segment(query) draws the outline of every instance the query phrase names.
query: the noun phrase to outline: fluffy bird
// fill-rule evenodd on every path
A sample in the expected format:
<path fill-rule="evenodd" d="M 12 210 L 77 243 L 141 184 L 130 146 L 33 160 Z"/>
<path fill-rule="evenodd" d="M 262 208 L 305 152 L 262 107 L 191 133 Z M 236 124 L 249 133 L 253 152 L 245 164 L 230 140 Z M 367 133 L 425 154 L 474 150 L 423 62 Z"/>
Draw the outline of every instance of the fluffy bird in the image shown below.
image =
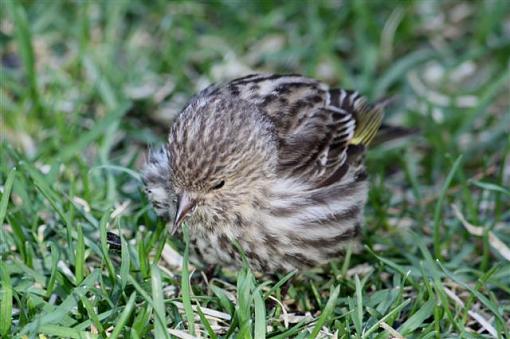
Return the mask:
<path fill-rule="evenodd" d="M 158 150 L 150 152 L 143 174 L 146 191 L 157 214 L 172 221 L 172 233 L 180 233 L 183 221 L 189 226 L 192 250 L 205 263 L 236 267 L 243 261 L 239 246 L 252 269 L 264 272 L 302 270 L 321 265 L 342 256 L 349 246 L 358 246 L 368 187 L 363 157 L 368 145 L 372 141 L 381 125 L 384 103 L 369 104 L 365 97 L 354 91 L 330 88 L 322 82 L 298 75 L 253 74 L 219 85 L 212 85 L 193 97 L 178 116 L 171 127 L 167 145 Z"/>

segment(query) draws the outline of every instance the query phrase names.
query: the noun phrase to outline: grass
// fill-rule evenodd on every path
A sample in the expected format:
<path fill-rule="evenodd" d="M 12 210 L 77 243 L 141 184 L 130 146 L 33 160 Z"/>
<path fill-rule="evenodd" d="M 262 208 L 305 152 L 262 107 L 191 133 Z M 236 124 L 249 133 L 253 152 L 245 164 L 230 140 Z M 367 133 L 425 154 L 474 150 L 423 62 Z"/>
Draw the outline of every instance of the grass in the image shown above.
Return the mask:
<path fill-rule="evenodd" d="M 510 64 L 510 4 L 506 1 L 373 1 L 261 2 L 213 1 L 209 2 L 157 1 L 5 1 L 2 7 L 0 28 L 2 140 L 0 147 L 0 337 L 119 337 L 148 338 L 230 337 L 365 338 L 509 337 L 510 319 L 510 197 L 508 189 L 510 182 Z M 325 267 L 296 275 L 270 279 L 245 269 L 238 272 L 216 269 L 211 280 L 189 264 L 186 241 L 172 238 L 154 214 L 141 190 L 138 172 L 148 146 L 163 143 L 171 120 L 191 94 L 209 83 L 253 71 L 303 73 L 343 87 L 356 88 L 373 99 L 386 95 L 399 95 L 387 117 L 391 122 L 421 129 L 419 136 L 372 150 L 367 159 L 372 182 L 364 230 L 365 249 Z M 481 235 L 471 233 L 451 207 L 456 204 L 465 221 L 483 228 Z M 109 249 L 106 232 L 121 234 L 119 251 Z M 185 255 L 182 268 L 175 267 L 173 249 Z"/>

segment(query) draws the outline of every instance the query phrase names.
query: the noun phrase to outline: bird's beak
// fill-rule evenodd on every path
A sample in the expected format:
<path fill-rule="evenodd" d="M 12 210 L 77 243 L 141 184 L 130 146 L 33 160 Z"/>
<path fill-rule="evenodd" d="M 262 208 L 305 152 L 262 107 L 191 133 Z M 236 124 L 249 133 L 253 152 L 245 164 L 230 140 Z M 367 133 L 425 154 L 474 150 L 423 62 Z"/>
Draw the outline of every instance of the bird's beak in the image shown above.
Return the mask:
<path fill-rule="evenodd" d="M 181 194 L 177 195 L 177 210 L 174 221 L 174 224 L 171 230 L 172 236 L 177 230 L 183 221 L 193 210 L 196 205 L 196 200 L 190 198 L 186 192 Z"/>

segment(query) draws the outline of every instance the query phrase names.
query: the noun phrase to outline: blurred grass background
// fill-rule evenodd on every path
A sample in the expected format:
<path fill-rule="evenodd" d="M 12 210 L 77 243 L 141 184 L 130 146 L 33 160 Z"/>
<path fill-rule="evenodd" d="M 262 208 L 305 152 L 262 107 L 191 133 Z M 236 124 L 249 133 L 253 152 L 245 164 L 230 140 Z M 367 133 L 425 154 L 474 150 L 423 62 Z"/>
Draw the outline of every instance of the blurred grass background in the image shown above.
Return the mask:
<path fill-rule="evenodd" d="M 26 1 L 2 0 L 0 7 L 0 109 L 1 113 L 0 184 L 2 195 L 0 202 L 0 338 L 45 335 L 52 337 L 187 337 L 300 337 L 381 338 L 394 337 L 508 337 L 510 305 L 510 136 L 510 2 L 503 0 L 469 1 L 412 0 L 408 1 L 158 1 Z M 421 129 L 418 137 L 371 151 L 368 161 L 372 184 L 364 234 L 366 250 L 326 267 L 278 281 L 243 270 L 238 274 L 217 269 L 211 279 L 184 265 L 174 250 L 184 255 L 184 242 L 168 237 L 163 222 L 157 220 L 141 191 L 138 173 L 148 146 L 163 143 L 170 124 L 191 94 L 211 83 L 256 71 L 301 73 L 341 87 L 356 89 L 373 99 L 392 94 L 399 98 L 387 114 L 388 121 Z M 107 230 L 122 235 L 121 250 L 108 249 Z"/>

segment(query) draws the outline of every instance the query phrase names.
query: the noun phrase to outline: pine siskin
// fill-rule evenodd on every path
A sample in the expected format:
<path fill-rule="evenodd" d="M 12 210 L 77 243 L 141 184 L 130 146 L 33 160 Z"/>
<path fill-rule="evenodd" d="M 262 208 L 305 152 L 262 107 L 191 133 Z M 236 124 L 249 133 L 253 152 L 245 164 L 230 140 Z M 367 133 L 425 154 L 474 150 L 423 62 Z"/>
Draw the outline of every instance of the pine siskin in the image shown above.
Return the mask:
<path fill-rule="evenodd" d="M 364 207 L 367 197 L 368 186 L 363 157 L 367 146 L 377 133 L 383 117 L 383 102 L 372 105 L 357 92 L 330 88 L 321 82 L 298 75 L 274 75 L 252 74 L 221 85 L 212 85 L 192 98 L 172 125 L 167 146 L 151 152 L 143 173 L 147 193 L 158 215 L 173 220 L 172 233 L 179 232 L 184 219 L 189 226 L 192 248 L 205 263 L 238 266 L 243 260 L 234 243 L 241 247 L 252 269 L 263 272 L 301 270 L 320 265 L 342 256 L 349 245 L 358 245 Z"/>

